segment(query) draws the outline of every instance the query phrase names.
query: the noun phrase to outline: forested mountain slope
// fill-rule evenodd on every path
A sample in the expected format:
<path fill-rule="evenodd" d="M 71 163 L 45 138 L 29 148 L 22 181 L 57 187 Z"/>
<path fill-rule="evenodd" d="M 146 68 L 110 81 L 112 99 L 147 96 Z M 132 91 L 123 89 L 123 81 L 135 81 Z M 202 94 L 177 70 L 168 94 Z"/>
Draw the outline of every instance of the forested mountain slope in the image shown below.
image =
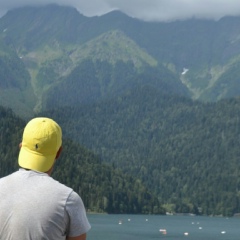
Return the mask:
<path fill-rule="evenodd" d="M 60 121 L 66 130 L 65 134 L 86 147 L 91 149 L 103 159 L 126 172 L 137 177 L 159 196 L 160 201 L 168 206 L 171 211 L 182 212 L 199 212 L 195 209 L 201 209 L 204 214 L 218 214 L 231 215 L 240 211 L 240 199 L 239 184 L 240 174 L 239 170 L 240 164 L 239 158 L 240 114 L 240 100 L 236 99 L 221 101 L 217 103 L 202 103 L 175 96 L 161 95 L 158 90 L 151 87 L 147 86 L 131 91 L 115 100 L 102 102 L 97 104 L 61 109 L 47 113 Z"/>
<path fill-rule="evenodd" d="M 154 78 L 159 78 L 157 74 L 163 71 L 164 79 L 165 83 L 169 80 L 172 87 L 180 93 L 188 94 L 187 88 L 181 83 L 180 79 L 162 65 L 147 53 L 146 49 L 140 48 L 137 43 L 133 41 L 120 29 L 113 24 L 108 24 L 104 19 L 103 23 L 99 18 L 88 18 L 81 15 L 74 9 L 50 5 L 50 6 L 39 8 L 29 7 L 11 11 L 0 19 L 0 37 L 7 48 L 11 49 L 19 59 L 22 64 L 21 72 L 28 72 L 27 80 L 29 77 L 30 88 L 23 89 L 19 92 L 11 86 L 5 89 L 1 94 L 5 96 L 6 100 L 2 102 L 3 105 L 11 107 L 18 114 L 25 118 L 25 112 L 32 108 L 32 113 L 45 110 L 46 102 L 47 97 L 53 92 L 59 91 L 63 85 L 67 85 L 68 90 L 65 105 L 73 105 L 71 99 L 68 103 L 69 96 L 76 95 L 95 95 L 93 83 L 83 72 L 81 79 L 77 78 L 75 81 L 84 81 L 84 85 L 88 85 L 89 89 L 74 88 L 70 80 L 67 84 L 62 82 L 66 81 L 74 75 L 77 69 L 82 70 L 83 61 L 89 59 L 94 62 L 100 62 L 100 64 L 95 64 L 96 71 L 103 73 L 101 61 L 107 63 L 109 68 L 114 68 L 116 73 L 106 79 L 102 78 L 106 76 L 97 75 L 95 80 L 99 83 L 99 88 L 104 89 L 106 84 L 110 85 L 114 84 L 113 88 L 117 90 L 118 85 L 125 80 L 125 88 L 131 87 L 132 81 L 128 83 L 126 79 L 122 79 L 115 74 L 126 71 L 135 74 L 140 72 L 145 75 L 145 82 L 153 76 L 148 76 L 150 73 L 144 70 L 147 66 L 156 68 Z M 14 92 L 15 102 L 25 102 L 25 109 L 16 107 L 11 99 Z M 0 82 L 4 82 L 8 81 L 8 71 Z M 101 97 L 105 98 L 108 91 L 102 91 Z M 131 19 L 120 13 L 125 21 Z M 92 68 L 86 69 L 86 63 L 84 71 L 91 72 Z M 29 102 L 29 94 L 35 96 Z M 124 62 L 125 66 L 120 65 L 116 62 Z M 20 81 L 17 77 L 15 81 Z M 109 79 L 109 83 L 105 82 Z M 88 101 L 88 97 L 84 101 Z M 135 78 L 138 76 L 131 76 Z"/>
<path fill-rule="evenodd" d="M 11 107 L 20 117 L 25 117 L 46 109 L 46 98 L 55 88 L 59 90 L 65 83 L 66 79 L 72 78 L 75 70 L 79 68 L 83 61 L 89 59 L 94 62 L 107 62 L 113 69 L 118 67 L 117 62 L 122 61 L 135 73 L 144 73 L 146 83 L 150 77 L 159 78 L 159 72 L 164 74 L 164 81 L 174 83 L 180 94 L 204 101 L 212 101 L 239 96 L 239 81 L 238 72 L 240 43 L 239 38 L 239 17 L 224 18 L 217 21 L 192 19 L 185 21 L 178 21 L 165 23 L 159 22 L 144 22 L 127 16 L 121 12 L 115 11 L 99 17 L 85 17 L 73 8 L 54 5 L 39 7 L 28 7 L 12 10 L 0 19 L 0 56 L 3 68 L 7 69 L 0 79 L 0 86 L 5 86 L 4 92 L 0 89 L 2 105 Z M 89 90 L 79 88 L 69 92 L 68 95 L 81 94 L 91 95 L 94 88 L 89 79 Z M 14 72 L 8 71 L 7 65 L 11 66 L 18 61 L 18 71 L 24 78 L 27 84 L 23 85 L 22 77 L 15 77 Z M 101 88 L 105 88 L 100 75 L 97 80 Z M 155 69 L 150 76 L 149 71 L 145 72 L 147 66 Z M 111 80 L 116 84 L 117 79 L 112 75 Z M 72 105 L 72 101 L 66 101 L 66 105 Z M 101 97 L 105 98 L 106 91 L 103 91 Z M 13 57 L 14 53 L 19 59 L 17 60 Z M 121 69 L 121 71 L 128 71 L 128 69 Z M 96 70 L 102 72 L 101 68 Z M 83 81 L 88 82 L 87 78 Z"/>
<path fill-rule="evenodd" d="M 159 94 L 180 95 L 187 96 L 188 92 L 185 86 L 168 70 L 162 66 L 157 68 L 149 66 L 142 67 L 141 71 L 135 69 L 132 62 L 124 62 L 119 60 L 113 65 L 106 61 L 98 61 L 94 62 L 89 59 L 81 62 L 66 78 L 62 78 L 60 83 L 56 86 L 50 87 L 48 93 L 44 95 L 43 106 L 44 109 L 51 109 L 64 106 L 76 106 L 90 104 L 107 99 L 115 99 L 120 97 L 128 91 L 134 89 L 139 88 L 142 86 L 151 86 L 159 90 Z"/>
<path fill-rule="evenodd" d="M 240 42 L 239 17 L 224 18 L 217 21 L 195 19 L 164 23 L 139 21 L 117 11 L 98 17 L 85 17 L 73 8 L 51 5 L 42 7 L 27 7 L 10 11 L 0 19 L 0 105 L 11 107 L 15 113 L 26 121 L 36 114 L 54 117 L 63 127 L 64 135 L 74 142 L 66 142 L 66 153 L 63 157 L 70 160 L 61 163 L 66 171 L 60 173 L 57 168 L 56 177 L 73 185 L 77 190 L 84 189 L 87 206 L 92 210 L 105 210 L 111 212 L 158 212 L 162 210 L 155 198 L 155 194 L 168 211 L 231 215 L 240 211 L 239 174 L 239 105 L 240 85 L 239 78 Z M 13 148 L 19 137 L 19 127 L 25 123 L 8 111 L 2 109 L 1 130 L 2 151 L 1 174 L 5 175 L 12 169 L 7 160 L 17 154 L 17 149 Z M 82 181 L 81 175 L 85 176 L 84 168 L 90 171 L 86 180 L 90 185 Z M 6 146 L 8 139 L 12 140 L 10 147 Z M 85 161 L 82 169 L 80 166 L 82 157 Z M 96 195 L 91 195 L 90 190 L 97 191 Z M 96 170 L 100 168 L 102 172 L 97 175 Z M 152 189 L 153 195 L 146 189 Z M 70 157 L 77 161 L 71 162 Z M 94 183 L 104 183 L 101 186 Z"/>
<path fill-rule="evenodd" d="M 112 167 L 109 164 L 103 163 L 101 159 L 88 150 L 64 137 L 63 142 L 63 149 L 62 156 L 58 160 L 53 175 L 54 178 L 71 187 L 81 195 L 88 211 L 115 213 L 165 213 L 158 200 L 141 182 L 135 178 L 123 173 L 123 172 Z M 19 148 L 18 146 L 21 141 L 22 133 L 25 123 L 24 121 L 16 117 L 10 109 L 6 109 L 0 106 L 0 178 L 5 176 L 18 169 L 17 159 Z"/>

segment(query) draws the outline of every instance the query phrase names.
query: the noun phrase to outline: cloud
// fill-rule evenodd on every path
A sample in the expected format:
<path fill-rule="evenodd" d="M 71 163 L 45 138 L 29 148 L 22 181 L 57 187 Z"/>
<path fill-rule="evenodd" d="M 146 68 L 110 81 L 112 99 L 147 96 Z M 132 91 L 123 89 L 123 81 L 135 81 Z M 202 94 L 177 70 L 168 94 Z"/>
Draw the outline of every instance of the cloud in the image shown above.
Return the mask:
<path fill-rule="evenodd" d="M 49 4 L 56 4 L 66 6 L 70 6 L 74 7 L 81 13 L 87 16 L 92 16 L 101 15 L 113 10 L 109 4 L 108 5 L 108 1 L 102 0 L 0 0 L 0 13 L 2 16 L 4 12 L 5 13 L 9 10 L 16 8 L 27 6 L 41 6 Z"/>
<path fill-rule="evenodd" d="M 194 17 L 197 18 L 201 18 L 218 19 L 224 16 L 228 15 L 233 16 L 240 15 L 240 0 L 129 0 L 109 0 L 107 1 L 111 7 L 120 9 L 127 14 L 131 16 L 150 21 L 154 20 L 159 21 L 168 21 L 180 19 L 185 19 Z"/>
<path fill-rule="evenodd" d="M 199 18 L 218 19 L 225 16 L 233 16 L 240 15 L 240 0 L 33 0 L 0 0 L 0 10 L 2 14 L 10 9 L 29 5 L 33 6 L 38 5 L 44 5 L 52 3 L 56 3 L 62 5 L 72 6 L 78 9 L 79 12 L 87 16 L 92 16 L 101 15 L 113 10 L 117 9 L 132 17 L 133 17 L 148 21 L 168 21 L 192 18 L 192 17 Z"/>

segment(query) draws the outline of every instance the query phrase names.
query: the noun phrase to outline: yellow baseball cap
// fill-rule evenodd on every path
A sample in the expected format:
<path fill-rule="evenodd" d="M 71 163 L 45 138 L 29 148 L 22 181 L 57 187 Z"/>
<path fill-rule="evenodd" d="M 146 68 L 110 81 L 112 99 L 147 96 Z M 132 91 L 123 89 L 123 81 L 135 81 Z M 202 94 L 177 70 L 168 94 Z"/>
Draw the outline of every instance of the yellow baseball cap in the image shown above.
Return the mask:
<path fill-rule="evenodd" d="M 62 131 L 60 126 L 53 120 L 49 118 L 42 117 L 38 117 L 31 120 L 26 125 L 23 133 L 22 144 L 19 155 L 18 162 L 20 166 L 24 168 L 42 172 L 47 172 L 52 166 L 56 157 L 57 153 L 60 148 L 62 144 Z"/>

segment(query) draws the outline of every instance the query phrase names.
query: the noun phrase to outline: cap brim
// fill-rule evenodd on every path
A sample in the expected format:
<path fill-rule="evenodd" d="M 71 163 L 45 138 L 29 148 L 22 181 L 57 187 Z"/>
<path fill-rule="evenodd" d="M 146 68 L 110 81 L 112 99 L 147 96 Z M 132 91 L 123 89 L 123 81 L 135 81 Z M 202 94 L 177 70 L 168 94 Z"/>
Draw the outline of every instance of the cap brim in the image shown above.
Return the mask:
<path fill-rule="evenodd" d="M 54 162 L 56 156 L 54 155 L 44 156 L 46 155 L 37 154 L 37 153 L 27 149 L 23 147 L 21 147 L 18 159 L 19 166 L 23 168 L 29 169 L 41 172 L 47 172 L 52 166 Z"/>

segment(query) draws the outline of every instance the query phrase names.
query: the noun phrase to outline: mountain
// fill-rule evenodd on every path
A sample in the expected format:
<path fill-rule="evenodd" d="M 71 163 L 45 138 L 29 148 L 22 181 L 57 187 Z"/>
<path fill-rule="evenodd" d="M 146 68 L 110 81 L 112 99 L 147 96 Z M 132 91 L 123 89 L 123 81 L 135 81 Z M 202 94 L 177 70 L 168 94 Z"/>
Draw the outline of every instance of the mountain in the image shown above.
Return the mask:
<path fill-rule="evenodd" d="M 191 100 L 184 97 L 164 95 L 160 91 L 150 86 L 146 86 L 130 91 L 114 100 L 108 100 L 87 105 L 60 108 L 40 114 L 58 119 L 64 130 L 63 134 L 93 151 L 105 161 L 112 164 L 124 172 L 136 177 L 158 196 L 159 200 L 169 212 L 188 212 L 217 215 L 232 215 L 240 211 L 239 184 L 239 138 L 240 130 L 239 125 L 240 99 L 223 100 L 216 103 L 204 103 Z"/>
<path fill-rule="evenodd" d="M 91 152 L 80 145 L 65 138 L 63 140 L 63 150 L 62 155 L 57 162 L 52 176 L 57 180 L 67 185 L 80 194 L 84 201 L 87 211 L 92 212 L 123 213 L 159 213 L 164 214 L 164 211 L 156 196 L 149 191 L 139 180 L 124 173 L 101 161 L 102 160 Z M 0 153 L 1 158 L 0 165 L 0 178 L 12 173 L 18 169 L 17 159 L 19 150 L 18 146 L 21 140 L 23 129 L 26 123 L 15 115 L 12 110 L 0 107 L 0 142 L 1 146 Z"/>
<path fill-rule="evenodd" d="M 84 44 L 76 51 L 70 54 L 70 57 L 76 61 L 88 59 L 90 55 L 92 60 L 108 61 L 109 63 L 114 64 L 118 61 L 122 60 L 124 62 L 129 61 L 133 62 L 135 67 L 140 67 L 145 64 L 152 66 L 157 66 L 157 61 L 152 57 L 148 53 L 142 49 L 133 41 L 125 35 L 123 31 L 117 30 L 110 30 L 91 40 Z"/>
<path fill-rule="evenodd" d="M 192 19 L 184 21 L 178 21 L 165 23 L 145 22 L 132 18 L 118 11 L 114 11 L 99 17 L 86 17 L 82 15 L 74 8 L 50 5 L 42 7 L 28 7 L 12 10 L 0 19 L 0 41 L 1 53 L 7 48 L 20 58 L 21 66 L 21 72 L 25 72 L 25 80 L 28 87 L 25 92 L 18 88 L 19 84 L 9 87 L 2 93 L 4 97 L 3 104 L 12 108 L 19 114 L 26 118 L 35 112 L 44 110 L 46 96 L 48 96 L 48 90 L 62 84 L 62 78 L 67 78 L 85 59 L 90 59 L 94 62 L 98 61 L 106 61 L 113 65 L 118 61 L 131 62 L 138 71 L 143 67 L 148 66 L 166 68 L 165 72 L 169 71 L 170 79 L 174 74 L 176 85 L 182 84 L 179 94 L 183 94 L 182 90 L 185 86 L 184 95 L 204 101 L 214 101 L 239 95 L 237 67 L 239 60 L 240 47 L 239 40 L 239 17 L 227 17 L 217 21 Z M 12 98 L 19 103 L 14 105 Z M 12 64 L 17 60 L 11 58 Z M 165 81 L 169 78 L 165 75 Z M 9 73 L 11 80 L 11 69 Z M 21 114 L 22 110 L 26 114 Z M 2 78 L 1 82 L 6 81 Z M 23 80 L 18 79 L 14 82 Z"/>
<path fill-rule="evenodd" d="M 158 73 L 164 71 L 164 77 L 161 81 L 167 82 L 174 78 L 175 89 L 169 89 L 170 93 L 179 94 L 203 101 L 217 101 L 221 99 L 234 97 L 239 95 L 238 87 L 239 83 L 237 69 L 239 58 L 239 17 L 227 17 L 217 21 L 192 19 L 184 21 L 178 21 L 165 23 L 157 22 L 144 22 L 130 17 L 118 11 L 114 11 L 99 17 L 88 17 L 81 15 L 75 8 L 53 5 L 41 7 L 26 7 L 10 11 L 0 19 L 0 36 L 2 57 L 5 62 L 3 55 L 10 59 L 11 64 L 15 65 L 15 61 L 19 61 L 19 71 L 24 72 L 25 87 L 23 87 L 21 78 L 14 77 L 12 72 L 3 66 L 9 79 L 14 79 L 15 85 L 6 84 L 8 77 L 2 77 L 0 85 L 5 87 L 3 92 L 1 88 L 2 105 L 13 108 L 16 113 L 25 118 L 45 109 L 48 104 L 46 98 L 55 89 L 61 88 L 83 61 L 90 60 L 95 64 L 97 61 L 109 63 L 113 68 L 118 62 L 129 63 L 129 68 L 133 68 L 135 72 L 144 74 L 146 83 L 149 78 L 158 78 Z M 155 76 L 150 76 L 143 72 L 149 67 L 154 68 Z M 106 87 L 101 84 L 101 77 L 97 76 L 100 89 Z M 118 83 L 112 76 L 109 89 L 112 83 Z M 87 95 L 91 95 L 91 90 L 95 87 L 90 87 Z M 64 102 L 70 106 L 72 102 Z M 69 95 L 74 95 L 74 92 L 69 92 Z M 105 97 L 103 91 L 101 97 Z M 12 57 L 8 56 L 11 51 Z M 18 102 L 17 106 L 14 102 Z"/>
<path fill-rule="evenodd" d="M 61 81 L 57 86 L 51 87 L 41 102 L 46 104 L 42 107 L 45 109 L 51 109 L 64 106 L 75 106 L 85 104 L 89 104 L 106 99 L 114 99 L 128 91 L 135 88 L 140 85 L 142 86 L 146 85 L 155 87 L 161 91 L 161 93 L 175 94 L 179 94 L 183 95 L 187 94 L 187 90 L 170 71 L 163 67 L 159 67 L 157 68 L 149 66 L 145 66 L 140 72 L 134 68 L 133 62 L 128 62 L 118 61 L 113 65 L 106 61 L 98 61 L 94 62 L 91 60 L 84 60 L 66 77 L 61 79 Z"/>
<path fill-rule="evenodd" d="M 85 17 L 72 8 L 50 5 L 43 7 L 27 7 L 10 11 L 0 19 L 0 105 L 12 108 L 15 114 L 25 121 L 34 116 L 42 115 L 52 117 L 58 121 L 63 128 L 64 137 L 69 138 L 70 143 L 66 142 L 66 163 L 62 163 L 66 172 L 57 172 L 57 177 L 79 189 L 80 176 L 86 174 L 80 167 L 79 159 L 84 159 L 85 167 L 91 172 L 87 181 L 92 183 L 91 187 L 80 185 L 87 191 L 99 189 L 101 202 L 89 201 L 90 209 L 102 209 L 108 203 L 119 212 L 162 212 L 160 202 L 167 211 L 213 215 L 232 215 L 240 211 L 239 188 L 239 85 L 239 17 L 224 18 L 217 21 L 193 19 L 166 23 L 146 22 L 131 18 L 117 10 L 99 17 Z M 142 204 L 131 203 L 131 208 L 127 209 L 129 199 L 134 199 Z M 95 182 L 105 182 L 101 187 L 96 187 Z M 9 153 L 3 152 L 4 164 Z M 120 199 L 125 199 L 123 205 L 117 205 Z M 2 138 L 9 132 L 3 128 Z M 131 191 L 135 194 L 133 198 L 127 198 Z M 70 163 L 70 159 L 77 159 L 77 163 Z M 92 195 L 90 199 L 98 199 L 98 195 Z M 150 205 L 146 204 L 148 196 L 151 200 Z M 114 190 L 115 196 L 107 195 Z M 97 175 L 97 169 L 101 169 L 101 174 Z M 104 189 L 108 189 L 107 193 L 103 195 Z M 81 148 L 82 156 L 77 152 Z M 112 184 L 113 180 L 120 185 Z M 121 198 L 116 192 L 121 192 Z M 11 138 L 16 141 L 14 134 Z M 78 180 L 74 182 L 72 176 Z M 15 129 L 14 125 L 9 129 Z"/>
<path fill-rule="evenodd" d="M 44 110 L 46 96 L 52 95 L 48 91 L 50 90 L 55 92 L 53 88 L 59 88 L 63 85 L 64 79 L 69 78 L 84 60 L 89 59 L 93 61 L 106 61 L 113 66 L 118 62 L 130 63 L 130 68 L 135 68 L 131 72 L 138 71 L 143 72 L 142 67 L 149 66 L 157 68 L 158 63 L 156 59 L 149 55 L 146 50 L 140 47 L 122 31 L 114 27 L 114 22 L 109 25 L 109 16 L 101 18 L 88 18 L 81 15 L 74 9 L 61 7 L 50 5 L 50 6 L 39 8 L 28 7 L 11 11 L 4 16 L 0 22 L 0 32 L 2 32 L 2 40 L 8 48 L 15 50 L 15 55 L 19 56 L 20 59 L 23 64 L 22 71 L 27 71 L 30 77 L 28 82 L 32 89 L 31 93 L 36 97 L 29 102 L 29 90 L 24 94 L 15 94 L 14 98 L 20 102 L 24 101 L 26 112 L 29 108 L 32 109 L 32 113 Z M 6 105 L 7 99 L 3 104 L 12 108 L 21 116 L 26 117 L 26 113 L 21 113 L 22 109 L 15 106 L 11 101 Z M 116 24 L 121 23 L 120 26 L 123 24 L 122 19 L 131 19 L 115 11 L 113 18 L 116 16 Z M 180 86 L 180 93 L 185 88 L 184 93 L 188 92 L 178 77 L 174 76 L 175 80 L 175 85 Z M 172 79 L 174 74 L 162 65 L 160 65 L 166 74 Z M 7 96 L 11 99 L 11 95 L 12 87 L 5 90 Z M 109 79 L 117 84 L 116 79 Z M 92 95 L 91 90 L 85 95 Z M 74 92 L 69 92 L 69 96 L 74 95 Z M 101 89 L 101 79 L 98 79 Z M 174 87 L 176 91 L 179 87 Z M 71 105 L 71 103 L 66 102 L 66 104 Z M 7 81 L 3 78 L 2 81 Z M 113 83 L 109 82 L 110 86 Z"/>
<path fill-rule="evenodd" d="M 7 42 L 14 44 L 18 53 L 22 53 L 31 51 L 41 47 L 47 44 L 59 42 L 68 42 L 73 43 L 78 39 L 78 35 L 75 33 L 81 28 L 79 24 L 83 24 L 89 19 L 77 13 L 77 10 L 69 7 L 59 7 L 55 5 L 50 5 L 43 7 L 27 7 L 21 8 L 14 10 L 9 11 L 6 15 L 1 18 L 0 28 L 4 35 Z"/>

